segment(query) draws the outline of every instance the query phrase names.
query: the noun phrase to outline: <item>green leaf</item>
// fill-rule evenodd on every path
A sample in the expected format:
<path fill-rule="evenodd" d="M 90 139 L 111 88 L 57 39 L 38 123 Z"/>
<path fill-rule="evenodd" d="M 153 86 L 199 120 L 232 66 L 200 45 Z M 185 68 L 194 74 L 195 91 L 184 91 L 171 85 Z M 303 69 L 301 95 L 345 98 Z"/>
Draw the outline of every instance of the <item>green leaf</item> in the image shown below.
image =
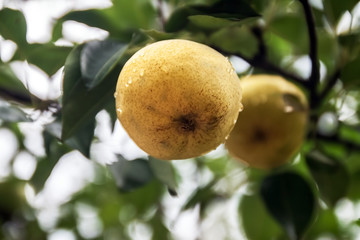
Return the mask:
<path fill-rule="evenodd" d="M 250 32 L 248 28 L 242 27 L 228 27 L 215 32 L 215 33 L 210 36 L 210 40 L 211 44 L 219 47 L 226 51 L 229 51 L 235 53 L 240 53 L 248 57 L 253 57 L 256 53 L 258 49 L 258 42 L 254 35 Z"/>
<path fill-rule="evenodd" d="M 220 200 L 224 198 L 225 197 L 217 193 L 213 190 L 214 185 L 216 182 L 216 180 L 212 180 L 204 186 L 202 186 L 195 190 L 187 200 L 182 207 L 182 211 L 188 210 L 198 205 L 200 206 L 200 215 L 202 219 L 204 216 L 205 211 L 206 207 L 216 200 Z"/>
<path fill-rule="evenodd" d="M 110 165 L 109 167 L 114 178 L 117 186 L 120 191 L 127 192 L 132 191 L 143 186 L 151 181 L 154 177 L 152 172 L 148 161 L 144 159 L 127 160 L 120 155 L 118 155 L 118 161 Z"/>
<path fill-rule="evenodd" d="M 269 30 L 287 41 L 292 44 L 293 47 L 297 50 L 298 54 L 304 54 L 308 52 L 308 37 L 306 24 L 305 20 L 303 16 L 299 14 L 288 14 L 284 15 L 276 16 L 269 24 Z"/>
<path fill-rule="evenodd" d="M 93 119 L 93 120 L 86 123 L 76 134 L 69 138 L 65 140 L 65 144 L 81 152 L 86 158 L 90 158 L 90 149 L 92 141 L 94 136 L 95 124 L 95 119 Z"/>
<path fill-rule="evenodd" d="M 334 239 L 340 239 L 344 238 L 344 234 L 342 231 L 339 220 L 335 213 L 333 209 L 325 208 L 323 209 L 319 208 L 319 211 L 316 222 L 313 224 L 306 235 L 307 239 L 319 239 L 325 233 L 331 234 Z"/>
<path fill-rule="evenodd" d="M 8 39 L 14 41 L 19 47 L 23 47 L 27 45 L 26 34 L 27 28 L 26 21 L 24 15 L 20 11 L 7 8 L 3 8 L 5 9 L 0 10 L 0 35 L 6 39 Z"/>
<path fill-rule="evenodd" d="M 157 212 L 153 218 L 149 221 L 150 224 L 153 229 L 153 234 L 151 239 L 154 240 L 165 239 L 169 239 L 170 232 L 163 220 L 162 218 L 163 218 L 161 213 Z"/>
<path fill-rule="evenodd" d="M 21 103 L 27 103 L 27 104 L 31 103 L 31 100 L 30 95 L 28 91 L 23 84 L 17 77 L 9 65 L 5 64 L 1 64 L 3 65 L 0 65 L 0 96 L 5 99 L 8 100 L 14 100 Z"/>
<path fill-rule="evenodd" d="M 155 16 L 155 11 L 150 1 L 146 0 L 140 1 L 113 1 L 113 7 L 102 9 L 91 9 L 80 11 L 72 11 L 66 14 L 57 21 L 53 29 L 53 41 L 59 39 L 61 35 L 62 24 L 66 21 L 70 20 L 80 22 L 92 27 L 96 27 L 108 31 L 110 36 L 116 38 L 127 41 L 130 40 L 134 31 L 141 28 L 146 29 L 153 27 Z"/>
<path fill-rule="evenodd" d="M 176 175 L 174 167 L 172 166 L 171 162 L 163 160 L 160 160 L 153 157 L 149 156 L 149 163 L 152 170 L 156 178 L 160 180 L 163 183 L 168 186 L 170 192 L 175 194 L 176 195 L 177 195 L 176 191 L 177 187 Z"/>
<path fill-rule="evenodd" d="M 66 59 L 72 48 L 70 47 L 56 46 L 50 42 L 46 44 L 35 44 L 29 45 L 26 49 L 25 54 L 25 58 L 31 63 L 39 67 L 50 76 L 56 73 L 64 64 Z"/>
<path fill-rule="evenodd" d="M 351 11 L 355 6 L 358 2 L 358 0 L 341 0 L 343 1 L 335 0 L 324 0 L 323 3 L 326 15 L 328 19 L 333 26 L 337 26 L 336 25 L 340 19 L 340 18 L 345 12 L 346 11 Z"/>
<path fill-rule="evenodd" d="M 112 21 L 109 18 L 104 12 L 103 10 L 97 9 L 88 9 L 90 10 L 76 11 L 72 11 L 66 14 L 65 15 L 58 19 L 53 28 L 52 42 L 53 41 L 55 41 L 61 38 L 62 32 L 62 26 L 65 21 L 69 21 L 70 20 L 80 22 L 92 27 L 96 27 L 105 30 L 109 31 L 111 33 L 117 32 L 116 22 Z"/>
<path fill-rule="evenodd" d="M 312 220 L 315 208 L 315 199 L 312 191 L 308 183 L 298 174 L 290 172 L 286 172 L 282 173 L 279 173 L 267 176 L 263 181 L 261 187 L 261 195 L 266 207 L 270 213 L 280 224 L 284 229 L 291 240 L 301 239 L 304 235 Z"/>
<path fill-rule="evenodd" d="M 75 48 L 69 55 L 65 63 L 63 87 L 63 93 L 62 138 L 64 140 L 68 139 L 79 131 L 86 125 L 94 119 L 96 114 L 101 110 L 107 107 L 110 101 L 114 101 L 113 97 L 117 79 L 120 69 L 115 68 L 106 76 L 102 82 L 90 90 L 85 86 L 85 82 L 81 73 L 80 60 L 81 52 L 84 45 L 82 45 Z"/>
<path fill-rule="evenodd" d="M 342 139 L 347 140 L 356 144 L 360 144 L 360 126 L 358 125 L 353 125 L 355 126 L 345 124 L 341 124 L 339 130 L 339 135 L 340 139 Z"/>
<path fill-rule="evenodd" d="M 240 0 L 236 1 L 228 0 L 224 0 L 222 1 L 218 1 L 212 5 L 199 4 L 195 5 L 187 5 L 176 10 L 173 13 L 168 20 L 165 26 L 165 30 L 168 32 L 175 32 L 180 30 L 184 28 L 188 25 L 190 17 L 193 17 L 191 21 L 203 27 L 204 25 L 207 29 L 210 25 L 206 23 L 210 18 L 211 22 L 216 22 L 217 27 L 223 26 L 233 21 L 237 21 L 242 20 L 246 18 L 260 16 L 244 1 Z M 220 22 L 221 17 L 224 20 Z M 224 21 L 225 19 L 230 21 Z"/>
<path fill-rule="evenodd" d="M 351 61 L 344 66 L 341 72 L 341 79 L 347 87 L 348 86 L 352 86 L 350 87 L 359 86 L 360 80 L 360 67 L 359 69 L 360 63 L 360 56 L 357 57 L 357 58 Z"/>
<path fill-rule="evenodd" d="M 31 121 L 25 113 L 20 109 L 14 106 L 8 105 L 0 105 L 0 120 L 4 121 L 5 122 L 27 122 Z"/>
<path fill-rule="evenodd" d="M 269 60 L 274 63 L 278 63 L 282 62 L 284 58 L 294 54 L 294 50 L 291 43 L 283 38 L 272 32 L 268 31 L 264 32 L 264 37 L 265 45 L 268 46 L 267 53 Z"/>
<path fill-rule="evenodd" d="M 246 235 L 247 239 L 260 240 L 269 238 L 270 235 L 272 239 L 281 239 L 280 236 L 284 235 L 283 231 L 277 222 L 269 215 L 261 198 L 257 193 L 252 195 L 243 195 L 239 202 L 238 211 L 239 221 L 242 229 Z M 261 231 L 258 230 L 261 229 Z"/>
<path fill-rule="evenodd" d="M 315 180 L 320 192 L 322 197 L 329 205 L 333 207 L 337 202 L 339 200 L 346 195 L 349 186 L 350 180 L 349 174 L 347 170 L 344 165 L 340 162 L 332 158 L 330 158 L 322 153 L 315 150 L 306 155 L 306 162 L 312 175 Z"/>
<path fill-rule="evenodd" d="M 113 8 L 108 9 L 106 13 L 112 17 L 112 21 L 118 21 L 122 29 L 128 28 L 133 29 L 148 29 L 154 27 L 156 16 L 156 12 L 152 3 L 151 0 L 138 0 L 134 1 L 113 1 Z"/>
<path fill-rule="evenodd" d="M 115 41 L 109 40 L 105 40 L 103 41 L 93 41 L 86 43 L 81 52 L 80 61 L 81 70 L 82 76 L 85 81 L 86 86 L 91 89 L 92 88 L 102 82 L 108 73 L 114 68 L 119 61 L 123 55 L 126 49 L 126 45 L 120 43 Z"/>
<path fill-rule="evenodd" d="M 328 72 L 332 72 L 336 66 L 339 53 L 339 48 L 337 40 L 333 34 L 331 34 L 327 31 L 326 31 L 322 28 L 317 31 L 318 41 L 318 51 L 319 59 L 324 63 L 326 67 Z"/>

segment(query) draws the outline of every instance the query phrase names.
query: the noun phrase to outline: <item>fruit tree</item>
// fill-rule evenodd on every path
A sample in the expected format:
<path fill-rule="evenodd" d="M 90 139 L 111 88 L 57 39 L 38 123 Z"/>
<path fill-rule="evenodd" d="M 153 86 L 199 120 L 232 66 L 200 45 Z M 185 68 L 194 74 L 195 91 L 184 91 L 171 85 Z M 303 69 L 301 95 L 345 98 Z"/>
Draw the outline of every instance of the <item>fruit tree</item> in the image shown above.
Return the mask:
<path fill-rule="evenodd" d="M 68 8 L 49 22 L 51 33 L 45 41 L 32 41 L 31 4 L 43 4 L 47 1 L 3 1 L 0 10 L 0 209 L 0 239 L 141 239 L 267 240 L 360 239 L 360 2 L 355 0 L 111 0 L 98 7 Z M 72 37 L 81 34 L 80 28 L 97 33 L 82 41 Z"/>

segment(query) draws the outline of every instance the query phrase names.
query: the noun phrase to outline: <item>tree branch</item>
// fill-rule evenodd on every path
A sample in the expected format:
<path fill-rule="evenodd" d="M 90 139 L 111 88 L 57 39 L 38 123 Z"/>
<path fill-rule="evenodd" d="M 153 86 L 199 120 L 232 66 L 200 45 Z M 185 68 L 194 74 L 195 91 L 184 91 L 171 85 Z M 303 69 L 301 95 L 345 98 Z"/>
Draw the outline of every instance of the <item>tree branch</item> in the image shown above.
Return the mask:
<path fill-rule="evenodd" d="M 252 66 L 270 72 L 283 76 L 284 78 L 292 80 L 297 83 L 305 87 L 308 87 L 308 81 L 305 79 L 283 69 L 275 65 L 269 61 L 267 60 L 265 55 L 260 53 L 261 51 L 258 52 L 254 57 L 250 58 L 243 55 L 237 52 L 234 52 L 226 51 L 215 46 L 210 46 L 225 55 L 233 55 L 241 58 Z"/>
<path fill-rule="evenodd" d="M 318 47 L 316 31 L 315 27 L 315 23 L 311 9 L 311 7 L 308 0 L 299 0 L 303 7 L 306 21 L 307 25 L 309 41 L 309 55 L 311 62 L 311 74 L 309 78 L 309 83 L 308 88 L 310 92 L 310 104 L 313 109 L 316 106 L 319 99 L 317 93 L 317 88 L 320 81 L 320 67 L 318 57 Z"/>

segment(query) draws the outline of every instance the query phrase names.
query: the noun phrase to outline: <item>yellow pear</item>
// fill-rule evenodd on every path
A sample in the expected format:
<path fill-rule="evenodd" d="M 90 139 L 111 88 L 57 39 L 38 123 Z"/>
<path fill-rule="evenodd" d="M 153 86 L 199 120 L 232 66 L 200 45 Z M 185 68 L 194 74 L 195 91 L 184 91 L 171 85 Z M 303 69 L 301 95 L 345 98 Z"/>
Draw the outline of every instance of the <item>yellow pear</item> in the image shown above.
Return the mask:
<path fill-rule="evenodd" d="M 148 45 L 137 52 L 126 62 L 119 76 L 116 88 L 115 98 L 117 115 L 120 122 L 130 137 L 143 151 L 157 158 L 166 160 L 183 159 L 200 156 L 212 150 L 225 141 L 233 127 L 238 115 L 242 108 L 240 82 L 230 62 L 221 54 L 208 46 L 188 40 L 173 39 L 161 41 Z"/>
<path fill-rule="evenodd" d="M 279 76 L 267 75 L 254 75 L 240 80 L 243 93 L 243 97 L 242 102 L 245 110 L 240 113 L 236 124 L 225 144 L 231 156 L 252 167 L 264 169 L 271 169 L 279 166 L 289 161 L 299 149 L 302 145 L 306 128 L 308 116 L 308 105 L 306 97 L 302 91 L 297 86 L 290 82 Z"/>

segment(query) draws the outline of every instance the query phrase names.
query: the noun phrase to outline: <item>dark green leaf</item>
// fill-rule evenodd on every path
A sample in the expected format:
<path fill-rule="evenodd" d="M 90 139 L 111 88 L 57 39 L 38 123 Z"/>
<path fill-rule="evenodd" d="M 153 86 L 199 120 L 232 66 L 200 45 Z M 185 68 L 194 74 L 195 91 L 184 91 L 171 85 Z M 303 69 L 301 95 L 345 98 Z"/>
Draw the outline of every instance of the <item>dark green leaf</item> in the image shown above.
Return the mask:
<path fill-rule="evenodd" d="M 344 34 L 341 34 L 338 38 L 340 45 L 345 49 L 346 49 L 347 54 L 349 54 L 349 58 L 347 59 L 351 59 L 351 60 L 357 57 L 360 51 L 360 32 L 359 30 Z"/>
<path fill-rule="evenodd" d="M 175 32 L 180 30 L 186 27 L 188 23 L 188 17 L 192 15 L 197 15 L 204 14 L 197 10 L 196 7 L 185 6 L 174 11 L 166 23 L 165 28 L 166 31 L 169 32 Z"/>
<path fill-rule="evenodd" d="M 315 199 L 312 191 L 308 183 L 298 174 L 290 172 L 284 172 L 270 175 L 263 180 L 261 187 L 261 195 L 264 201 L 266 207 L 271 214 L 280 224 L 284 229 L 291 240 L 301 239 L 312 220 L 315 208 Z"/>
<path fill-rule="evenodd" d="M 347 87 L 348 86 L 352 86 L 350 87 L 359 86 L 360 80 L 360 67 L 359 69 L 360 63 L 360 57 L 357 57 L 357 58 L 352 61 L 351 61 L 344 66 L 341 72 L 341 79 Z"/>
<path fill-rule="evenodd" d="M 153 157 L 149 156 L 149 163 L 152 170 L 156 178 L 166 185 L 167 185 L 170 191 L 176 194 L 177 185 L 176 176 L 175 170 L 170 161 L 160 160 Z"/>
<path fill-rule="evenodd" d="M 134 190 L 141 187 L 150 182 L 153 178 L 153 174 L 148 161 L 144 159 L 127 160 L 120 155 L 118 155 L 118 161 L 110 165 L 109 167 L 114 178 L 117 186 L 120 191 L 127 192 Z"/>
<path fill-rule="evenodd" d="M 195 26 L 201 29 L 208 30 L 218 30 L 226 27 L 235 26 L 241 25 L 241 23 L 246 21 L 238 21 L 234 23 L 234 21 L 224 18 L 215 17 L 206 15 L 193 15 L 188 17 L 189 21 Z"/>
<path fill-rule="evenodd" d="M 109 115 L 110 116 L 111 126 L 113 130 L 114 128 L 117 120 L 118 120 L 117 116 L 116 111 L 115 101 L 109 101 L 108 105 L 105 108 L 105 109 Z"/>
<path fill-rule="evenodd" d="M 315 180 L 320 192 L 321 196 L 326 202 L 334 207 L 338 200 L 345 196 L 347 192 L 350 180 L 348 171 L 341 162 L 330 158 L 322 153 L 318 151 L 311 151 L 306 157 L 306 162 L 312 175 Z"/>
<path fill-rule="evenodd" d="M 85 86 L 85 82 L 81 74 L 80 60 L 81 52 L 84 46 L 79 46 L 72 51 L 67 58 L 64 71 L 65 71 L 63 86 L 63 116 L 62 120 L 63 124 L 62 133 L 62 139 L 65 140 L 72 136 L 90 122 L 92 122 L 96 114 L 102 109 L 106 108 L 110 101 L 114 101 L 113 97 L 117 79 L 120 69 L 115 68 L 112 72 L 110 72 L 100 84 L 90 90 Z"/>
<path fill-rule="evenodd" d="M 170 17 L 165 26 L 165 30 L 168 32 L 175 32 L 180 30 L 186 27 L 189 21 L 189 17 L 193 16 L 202 15 L 202 17 L 193 17 L 192 21 L 201 26 L 206 26 L 206 29 L 209 25 L 205 22 L 210 19 L 211 21 L 215 21 L 218 26 L 223 26 L 231 22 L 225 21 L 225 19 L 233 21 L 237 21 L 242 20 L 246 18 L 259 16 L 247 3 L 241 0 L 236 1 L 228 0 L 221 1 L 217 1 L 214 5 L 187 5 L 176 10 Z M 220 22 L 219 18 L 223 18 L 224 20 Z"/>
<path fill-rule="evenodd" d="M 14 106 L 8 105 L 0 105 L 0 120 L 1 120 L 5 122 L 26 122 L 30 121 L 30 120 L 24 112 L 20 109 Z"/>
<path fill-rule="evenodd" d="M 50 43 L 46 44 L 33 44 L 28 46 L 25 53 L 26 54 L 25 58 L 31 63 L 39 67 L 50 76 L 56 73 L 64 64 L 66 59 L 72 48 L 70 47 L 56 46 Z"/>
<path fill-rule="evenodd" d="M 22 103 L 27 103 L 27 104 L 31 103 L 31 100 L 30 95 L 28 91 L 23 84 L 17 77 L 9 65 L 5 64 L 1 65 L 0 66 L 0 97 L 5 99 L 6 100 L 13 100 Z"/>
<path fill-rule="evenodd" d="M 95 124 L 95 119 L 92 120 L 94 121 L 88 121 L 82 128 L 78 130 L 76 134 L 69 138 L 65 140 L 65 144 L 81 152 L 85 157 L 90 158 L 90 149 L 92 141 L 94 136 Z"/>
<path fill-rule="evenodd" d="M 0 10 L 0 35 L 6 39 L 8 39 L 14 41 L 19 47 L 23 47 L 27 45 L 26 37 L 26 33 L 27 29 L 26 22 L 24 15 L 20 11 L 7 8 L 3 8 L 5 9 Z"/>
<path fill-rule="evenodd" d="M 90 89 L 102 82 L 108 73 L 114 68 L 121 58 L 124 53 L 126 49 L 126 45 L 120 43 L 115 41 L 109 40 L 104 40 L 102 41 L 93 41 L 86 43 L 81 52 L 80 61 L 81 70 L 82 76 L 85 81 L 86 86 Z"/>
<path fill-rule="evenodd" d="M 172 39 L 176 38 L 177 35 L 173 33 L 168 33 L 160 31 L 154 30 L 156 29 L 153 29 L 149 30 L 142 30 L 142 32 L 156 41 L 166 40 L 168 39 Z"/>

